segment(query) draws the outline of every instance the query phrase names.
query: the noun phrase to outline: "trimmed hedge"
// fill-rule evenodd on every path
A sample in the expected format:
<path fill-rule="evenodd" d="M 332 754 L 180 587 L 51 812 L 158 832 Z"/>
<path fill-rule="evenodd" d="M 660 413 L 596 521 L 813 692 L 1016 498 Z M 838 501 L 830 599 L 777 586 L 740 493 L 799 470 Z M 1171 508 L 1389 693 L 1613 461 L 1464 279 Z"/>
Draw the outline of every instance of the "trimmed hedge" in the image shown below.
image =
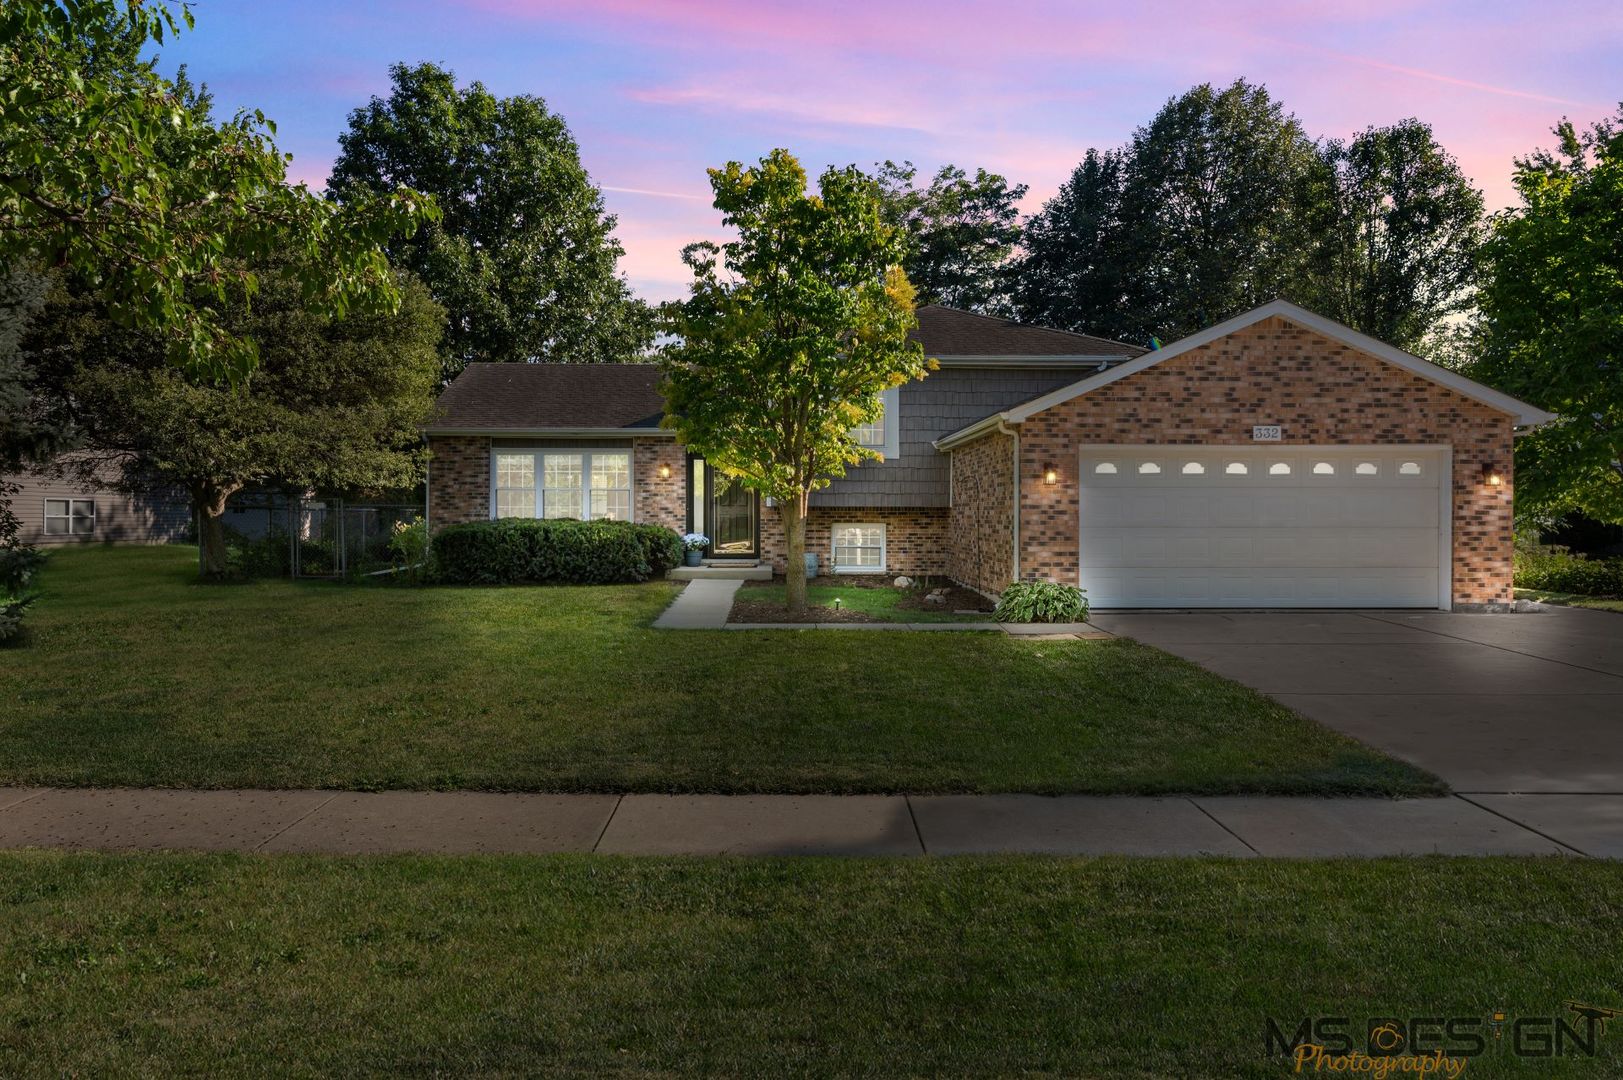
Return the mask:
<path fill-rule="evenodd" d="M 641 582 L 664 573 L 682 561 L 681 538 L 667 527 L 606 520 L 530 519 L 512 518 L 449 526 L 436 534 L 431 544 L 435 580 L 450 584 L 479 585 L 542 584 L 607 584 Z"/>
<path fill-rule="evenodd" d="M 1514 584 L 1521 588 L 1600 597 L 1623 597 L 1623 558 L 1588 558 L 1558 549 L 1517 550 L 1514 557 Z"/>

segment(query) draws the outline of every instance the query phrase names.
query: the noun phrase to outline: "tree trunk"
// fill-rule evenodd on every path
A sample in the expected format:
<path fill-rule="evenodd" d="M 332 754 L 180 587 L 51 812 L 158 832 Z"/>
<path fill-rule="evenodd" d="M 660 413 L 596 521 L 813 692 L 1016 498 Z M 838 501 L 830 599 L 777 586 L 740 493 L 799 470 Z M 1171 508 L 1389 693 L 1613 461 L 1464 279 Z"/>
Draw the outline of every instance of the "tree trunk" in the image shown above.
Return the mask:
<path fill-rule="evenodd" d="M 227 498 L 238 489 L 234 486 L 226 490 L 210 484 L 191 487 L 190 492 L 197 527 L 200 552 L 200 576 L 206 580 L 220 580 L 228 575 L 226 546 L 222 519 Z"/>
<path fill-rule="evenodd" d="M 807 607 L 807 587 L 805 557 L 805 537 L 807 496 L 803 493 L 792 499 L 779 500 L 779 510 L 787 548 L 786 587 L 786 607 L 790 613 L 804 612 Z"/>

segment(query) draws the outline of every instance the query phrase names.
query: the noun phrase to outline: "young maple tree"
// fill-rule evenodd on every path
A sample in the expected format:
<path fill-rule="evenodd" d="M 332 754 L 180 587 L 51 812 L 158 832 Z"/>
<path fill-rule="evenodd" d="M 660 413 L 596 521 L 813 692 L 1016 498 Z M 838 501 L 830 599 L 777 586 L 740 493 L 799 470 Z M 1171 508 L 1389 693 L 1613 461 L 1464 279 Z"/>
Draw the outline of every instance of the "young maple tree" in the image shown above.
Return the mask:
<path fill-rule="evenodd" d="M 738 237 L 724 244 L 690 244 L 682 256 L 694 274 L 690 298 L 665 309 L 674 341 L 663 350 L 668 427 L 716 468 L 776 503 L 787 545 L 787 604 L 792 612 L 806 609 L 805 536 L 810 495 L 855 464 L 882 456 L 858 443 L 853 429 L 882 417 L 882 391 L 923 376 L 932 364 L 907 333 L 916 326 L 912 288 L 902 270 L 906 240 L 883 220 L 873 181 L 854 167 L 824 171 L 815 194 L 807 192 L 807 174 L 793 154 L 779 148 L 752 167 L 736 162 L 709 171 L 715 206 Z"/>

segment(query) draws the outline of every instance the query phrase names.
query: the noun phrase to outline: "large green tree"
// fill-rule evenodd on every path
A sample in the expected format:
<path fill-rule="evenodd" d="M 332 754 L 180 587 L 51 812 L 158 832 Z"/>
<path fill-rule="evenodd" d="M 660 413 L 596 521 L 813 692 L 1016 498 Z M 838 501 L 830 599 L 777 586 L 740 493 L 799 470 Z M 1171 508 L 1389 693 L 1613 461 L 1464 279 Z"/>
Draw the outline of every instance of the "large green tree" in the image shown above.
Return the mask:
<path fill-rule="evenodd" d="M 1516 161 L 1515 183 L 1522 205 L 1497 216 L 1483 254 L 1485 273 L 1479 296 L 1482 353 L 1469 372 L 1479 379 L 1558 414 L 1559 420 L 1517 440 L 1517 512 L 1553 515 L 1575 510 L 1600 521 L 1623 524 L 1623 108 L 1619 115 L 1581 132 L 1565 120 L 1555 130 L 1559 145 Z"/>
<path fill-rule="evenodd" d="M 1482 196 L 1434 137 L 1431 128 L 1415 118 L 1387 127 L 1372 127 L 1346 142 L 1330 140 L 1320 145 L 1321 173 L 1307 210 L 1314 254 L 1306 287 L 1294 291 L 1321 313 L 1413 353 L 1451 317 L 1469 308 L 1478 250 L 1485 234 Z"/>
<path fill-rule="evenodd" d="M 1052 198 L 1024 226 L 1024 253 L 1013 267 L 1015 311 L 1027 322 L 1116 338 L 1139 335 L 1142 323 L 1128 310 L 1129 267 L 1121 205 L 1126 154 L 1122 151 L 1090 149 L 1082 162 Z"/>
<path fill-rule="evenodd" d="M 115 326 L 95 296 L 59 295 L 36 328 L 32 343 L 43 383 L 69 403 L 87 449 L 79 464 L 88 469 L 114 462 L 123 467 L 127 488 L 172 484 L 186 489 L 198 519 L 202 574 L 213 578 L 227 572 L 221 518 L 227 498 L 249 484 L 375 492 L 409 486 L 419 481 L 425 454 L 418 427 L 428 417 L 439 383 L 438 342 L 445 316 L 421 284 L 404 275 L 391 286 L 401 300 L 393 310 L 353 311 L 341 318 L 311 309 L 289 260 L 267 260 L 253 269 L 262 284 L 253 302 L 221 303 L 211 312 L 223 329 L 261 341 L 259 362 L 251 373 L 231 381 L 200 378 L 163 362 L 162 342 L 149 333 Z"/>
<path fill-rule="evenodd" d="M 344 202 L 405 186 L 437 196 L 443 218 L 390 245 L 390 257 L 423 280 L 450 315 L 442 350 L 447 379 L 471 361 L 621 361 L 636 358 L 652 341 L 652 313 L 632 296 L 616 265 L 624 250 L 612 234 L 616 223 L 580 160 L 578 147 L 563 119 L 534 96 L 495 97 L 478 81 L 459 89 L 452 73 L 431 64 L 392 66 L 392 93 L 352 112 L 329 182 L 330 194 Z"/>
<path fill-rule="evenodd" d="M 938 304 L 990 314 L 1007 314 L 1010 310 L 1008 267 L 1021 235 L 1018 203 L 1027 193 L 1027 185 L 1011 185 L 1006 178 L 978 167 L 973 177 L 957 166 L 943 165 L 923 187 L 916 183 L 918 172 L 912 162 L 897 163 L 887 160 L 876 171 L 884 219 L 901 230 L 908 246 L 903 266 L 921 304 Z"/>
<path fill-rule="evenodd" d="M 17 0 L 0 4 L 0 263 L 22 262 L 69 270 L 101 292 L 114 319 L 162 333 L 173 361 L 210 376 L 239 377 L 255 364 L 255 339 L 234 334 L 215 317 L 212 302 L 251 295 L 256 283 L 253 262 L 273 251 L 290 253 L 306 302 L 338 314 L 358 303 L 387 307 L 398 301 L 381 242 L 434 212 L 416 193 L 394 188 L 341 207 L 285 182 L 286 159 L 273 145 L 274 126 L 258 112 L 243 112 L 222 125 L 195 110 L 141 53 L 192 23 L 189 7 L 158 0 Z"/>
<path fill-rule="evenodd" d="M 805 528 L 810 496 L 852 465 L 880 456 L 859 444 L 852 429 L 882 416 L 882 391 L 924 375 L 930 363 L 908 333 L 916 324 L 912 289 L 901 266 L 906 247 L 898 230 L 884 222 L 872 179 L 853 167 L 824 171 L 816 194 L 807 193 L 807 174 L 793 154 L 779 148 L 752 167 L 736 162 L 709 171 L 715 206 L 738 237 L 724 244 L 695 243 L 683 252 L 694 278 L 689 299 L 668 308 L 674 341 L 663 351 L 668 424 L 691 450 L 777 505 L 788 549 L 787 602 L 793 612 L 806 609 Z"/>
<path fill-rule="evenodd" d="M 1091 150 L 1063 187 L 1025 226 L 1024 253 L 1014 270 L 1016 311 L 1031 321 L 1141 342 L 1153 335 L 1174 339 L 1279 296 L 1288 296 L 1378 338 L 1413 351 L 1432 341 L 1468 303 L 1482 231 L 1482 197 L 1419 120 L 1366 130 L 1349 141 L 1314 142 L 1263 88 L 1241 80 L 1221 91 L 1205 84 L 1171 101 L 1120 150 Z"/>

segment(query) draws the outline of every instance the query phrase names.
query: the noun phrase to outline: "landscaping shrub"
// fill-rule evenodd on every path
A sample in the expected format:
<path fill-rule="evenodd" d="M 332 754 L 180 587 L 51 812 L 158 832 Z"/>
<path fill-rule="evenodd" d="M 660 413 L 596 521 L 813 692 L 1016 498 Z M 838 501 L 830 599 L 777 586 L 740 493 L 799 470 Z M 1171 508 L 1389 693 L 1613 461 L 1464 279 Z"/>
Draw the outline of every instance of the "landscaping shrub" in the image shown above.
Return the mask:
<path fill-rule="evenodd" d="M 46 556 L 35 548 L 24 545 L 0 546 L 0 642 L 8 641 L 21 635 L 24 615 L 36 597 L 27 591 L 39 569 L 43 566 Z"/>
<path fill-rule="evenodd" d="M 1080 622 L 1086 620 L 1089 606 L 1082 589 L 1074 586 L 1044 581 L 1023 581 L 1011 584 L 1003 591 L 996 605 L 995 618 L 1003 622 Z"/>
<path fill-rule="evenodd" d="M 682 556 L 681 540 L 675 532 L 664 527 L 611 521 L 504 519 L 450 526 L 435 535 L 432 545 L 435 579 L 448 584 L 604 584 L 642 582 L 677 565 Z"/>
<path fill-rule="evenodd" d="M 1623 597 L 1623 557 L 1589 558 L 1571 553 L 1560 547 L 1517 549 L 1514 556 L 1514 584 L 1520 588 L 1603 597 Z"/>
<path fill-rule="evenodd" d="M 227 566 L 231 575 L 249 578 L 272 578 L 288 576 L 290 571 L 290 536 L 285 530 L 272 527 L 260 538 L 251 538 L 226 525 L 223 529 L 225 534 Z"/>

